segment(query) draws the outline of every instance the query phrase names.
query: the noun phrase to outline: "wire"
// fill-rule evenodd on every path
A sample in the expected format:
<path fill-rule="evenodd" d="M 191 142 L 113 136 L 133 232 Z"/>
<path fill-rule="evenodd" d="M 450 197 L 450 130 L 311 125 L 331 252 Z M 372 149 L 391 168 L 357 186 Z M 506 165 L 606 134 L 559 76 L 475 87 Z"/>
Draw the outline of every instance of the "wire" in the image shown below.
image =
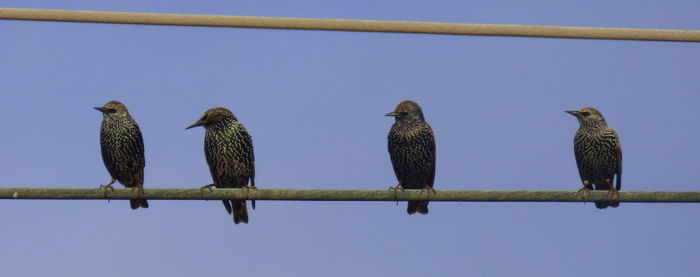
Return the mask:
<path fill-rule="evenodd" d="M 407 33 L 455 35 L 500 36 L 533 37 L 585 39 L 634 40 L 690 42 L 700 42 L 700 31 L 696 30 L 638 29 L 628 28 L 611 28 L 521 25 L 445 23 L 429 22 L 362 20 L 273 17 L 172 14 L 63 10 L 4 8 L 0 8 L 0 19 L 17 20 L 73 22 L 186 26 L 254 28 L 341 31 Z"/>
<path fill-rule="evenodd" d="M 251 189 L 249 194 L 245 189 L 213 189 L 212 191 L 196 189 L 167 189 L 163 188 L 151 189 L 146 188 L 143 196 L 148 199 L 169 200 L 210 200 L 233 199 L 266 200 L 332 201 L 391 201 L 420 200 L 460 202 L 465 201 L 508 202 L 569 202 L 602 201 L 610 200 L 611 195 L 606 191 L 591 191 L 585 200 L 575 191 L 528 191 L 524 190 L 508 191 L 454 190 L 440 190 L 435 193 L 418 190 L 393 191 L 385 190 L 317 189 Z M 116 189 L 112 191 L 106 191 L 95 188 L 0 188 L 0 199 L 137 199 L 137 192 L 130 189 Z M 619 191 L 619 202 L 657 202 L 700 203 L 700 191 Z"/>

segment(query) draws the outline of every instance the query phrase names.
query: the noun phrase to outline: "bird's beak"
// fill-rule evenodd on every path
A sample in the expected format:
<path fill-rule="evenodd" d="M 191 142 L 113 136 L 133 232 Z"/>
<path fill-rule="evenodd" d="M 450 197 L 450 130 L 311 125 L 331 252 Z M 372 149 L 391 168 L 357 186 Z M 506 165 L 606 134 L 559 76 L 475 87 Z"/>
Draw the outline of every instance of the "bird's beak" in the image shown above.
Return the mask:
<path fill-rule="evenodd" d="M 100 111 L 100 112 L 104 112 L 107 110 L 103 107 L 94 107 L 94 109 Z"/>
<path fill-rule="evenodd" d="M 395 112 L 391 112 L 384 115 L 386 116 L 390 116 L 395 117 L 400 115 L 399 113 L 394 111 Z"/>
<path fill-rule="evenodd" d="M 570 114 L 574 116 L 577 116 L 581 113 L 578 111 L 565 111 L 565 112 Z"/>
<path fill-rule="evenodd" d="M 206 123 L 200 120 L 198 120 L 198 121 L 187 127 L 185 130 L 195 127 L 201 126 L 205 124 Z"/>

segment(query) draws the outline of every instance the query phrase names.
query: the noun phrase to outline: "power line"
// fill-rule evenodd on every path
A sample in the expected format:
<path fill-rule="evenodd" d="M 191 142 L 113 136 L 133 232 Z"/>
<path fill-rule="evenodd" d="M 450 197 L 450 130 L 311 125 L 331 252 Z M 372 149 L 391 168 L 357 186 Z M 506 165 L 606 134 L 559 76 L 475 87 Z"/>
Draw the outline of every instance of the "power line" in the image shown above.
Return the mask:
<path fill-rule="evenodd" d="M 461 202 L 466 201 L 509 202 L 580 202 L 584 201 L 576 191 L 529 191 L 525 190 L 503 191 L 475 190 L 439 190 L 436 194 L 414 190 L 395 191 L 381 190 L 323 189 L 264 189 L 250 190 L 250 196 L 245 190 L 237 189 L 216 189 L 212 191 L 196 189 L 145 189 L 144 195 L 147 199 L 170 200 L 210 200 L 233 199 L 268 200 L 328 201 L 390 201 L 421 200 Z M 129 189 L 116 189 L 112 191 L 105 191 L 95 188 L 13 188 L 0 188 L 0 199 L 136 199 L 137 193 Z M 619 191 L 619 202 L 664 202 L 687 203 L 700 203 L 700 191 Z M 585 201 L 606 201 L 611 199 L 607 191 L 591 191 Z"/>
<path fill-rule="evenodd" d="M 582 39 L 635 40 L 690 42 L 700 42 L 700 30 L 683 30 L 583 27 L 517 25 L 495 24 L 471 24 L 403 21 L 361 20 L 275 17 L 174 14 L 65 10 L 0 8 L 0 19 L 17 20 L 73 22 L 128 24 L 219 27 L 283 29 L 374 32 L 463 35 L 534 37 Z"/>

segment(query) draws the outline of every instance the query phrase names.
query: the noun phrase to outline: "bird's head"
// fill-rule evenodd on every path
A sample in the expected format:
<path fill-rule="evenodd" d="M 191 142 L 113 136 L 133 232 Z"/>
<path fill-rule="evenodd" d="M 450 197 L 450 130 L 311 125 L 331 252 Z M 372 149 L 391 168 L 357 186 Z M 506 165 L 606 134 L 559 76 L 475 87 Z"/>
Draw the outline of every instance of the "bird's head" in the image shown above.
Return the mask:
<path fill-rule="evenodd" d="M 105 119 L 116 119 L 126 117 L 129 115 L 126 106 L 122 103 L 114 100 L 107 102 L 104 106 L 100 107 L 93 107 L 102 113 Z"/>
<path fill-rule="evenodd" d="M 581 109 L 577 111 L 564 111 L 576 117 L 581 125 L 582 126 L 599 124 L 601 123 L 605 124 L 605 120 L 603 116 L 599 111 L 594 108 L 588 107 Z"/>
<path fill-rule="evenodd" d="M 415 102 L 408 100 L 406 100 L 397 105 L 394 111 L 387 114 L 384 116 L 390 116 L 395 117 L 397 122 L 402 121 L 424 121 L 423 113 L 419 105 Z"/>
<path fill-rule="evenodd" d="M 208 110 L 194 123 L 185 129 L 189 129 L 194 127 L 201 126 L 205 128 L 208 126 L 229 120 L 233 121 L 237 121 L 237 119 L 232 112 L 225 108 L 219 107 L 215 107 L 217 108 L 212 108 Z"/>

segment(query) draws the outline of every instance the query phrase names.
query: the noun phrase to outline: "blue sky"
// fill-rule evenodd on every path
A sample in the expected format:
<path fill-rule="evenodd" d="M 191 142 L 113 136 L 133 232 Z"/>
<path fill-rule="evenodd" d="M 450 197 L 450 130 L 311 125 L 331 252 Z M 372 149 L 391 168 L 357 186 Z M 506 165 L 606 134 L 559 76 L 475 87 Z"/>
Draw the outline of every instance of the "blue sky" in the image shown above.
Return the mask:
<path fill-rule="evenodd" d="M 212 182 L 203 155 L 203 129 L 183 130 L 209 108 L 220 105 L 232 110 L 253 136 L 259 188 L 338 188 L 383 189 L 396 184 L 386 148 L 386 136 L 393 119 L 382 116 L 405 98 L 419 102 L 435 132 L 438 151 L 435 189 L 574 190 L 580 187 L 571 145 L 578 122 L 564 111 L 589 106 L 598 108 L 621 137 L 624 156 L 623 190 L 698 190 L 700 175 L 698 109 L 700 102 L 700 44 L 683 43 L 390 34 L 0 21 L 0 77 L 4 128 L 0 135 L 0 180 L 1 186 L 96 188 L 110 179 L 100 159 L 99 138 L 100 114 L 91 108 L 113 99 L 123 101 L 142 128 L 146 150 L 145 188 L 193 188 Z M 131 211 L 126 201 L 57 201 L 1 200 L 0 265 L 7 276 L 200 276 L 359 276 L 465 276 L 586 276 L 603 273 L 620 276 L 687 276 L 696 275 L 700 226 L 698 204 L 623 204 L 617 209 L 597 210 L 592 203 L 431 203 L 429 216 L 406 215 L 404 203 L 259 201 L 248 225 L 234 225 L 219 201 L 150 201 L 151 209 Z M 642 28 L 700 29 L 698 1 L 439 1 L 199 1 L 190 3 L 167 1 L 30 1 L 0 1 L 2 7 L 394 20 Z"/>

